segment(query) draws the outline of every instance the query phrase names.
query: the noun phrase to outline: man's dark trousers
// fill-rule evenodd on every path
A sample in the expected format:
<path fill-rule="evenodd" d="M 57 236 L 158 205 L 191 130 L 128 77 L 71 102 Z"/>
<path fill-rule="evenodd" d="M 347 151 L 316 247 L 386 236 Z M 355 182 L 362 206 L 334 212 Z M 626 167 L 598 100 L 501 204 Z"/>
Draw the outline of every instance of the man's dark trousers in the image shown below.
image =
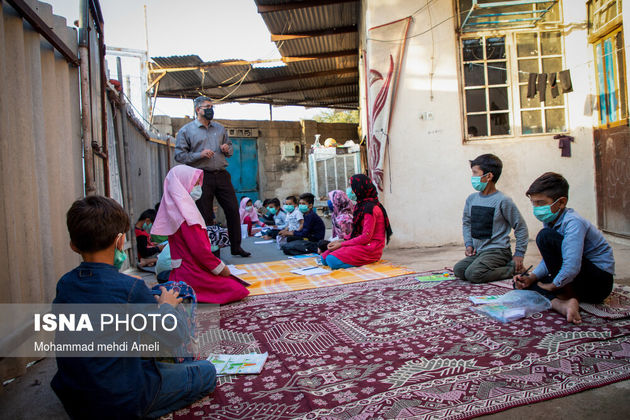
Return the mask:
<path fill-rule="evenodd" d="M 212 171 L 204 170 L 202 189 L 202 197 L 195 202 L 205 221 L 206 225 L 213 224 L 213 208 L 214 196 L 225 213 L 227 223 L 228 233 L 231 245 L 232 252 L 236 252 L 240 250 L 241 246 L 241 236 L 239 207 L 234 188 L 231 182 L 231 176 L 227 170 L 214 170 Z"/>

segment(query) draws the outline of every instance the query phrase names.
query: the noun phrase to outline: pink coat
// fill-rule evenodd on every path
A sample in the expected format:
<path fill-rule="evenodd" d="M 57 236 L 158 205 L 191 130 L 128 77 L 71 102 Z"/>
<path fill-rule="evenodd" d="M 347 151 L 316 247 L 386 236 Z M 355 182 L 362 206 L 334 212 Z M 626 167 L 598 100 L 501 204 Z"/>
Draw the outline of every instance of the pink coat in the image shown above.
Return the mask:
<path fill-rule="evenodd" d="M 221 272 L 225 266 L 223 262 L 212 254 L 210 242 L 207 235 L 206 229 L 197 224 L 190 227 L 185 221 L 176 232 L 168 237 L 173 267 L 177 264 L 177 260 L 181 260 L 180 266 L 172 270 L 169 280 L 186 282 L 195 290 L 198 302 L 219 304 L 223 304 L 240 300 L 249 295 L 249 290 L 232 277 L 223 277 L 216 274 Z"/>
<path fill-rule="evenodd" d="M 365 214 L 363 221 L 363 229 L 361 235 L 343 242 L 341 247 L 333 252 L 325 251 L 322 255 L 322 259 L 331 254 L 343 262 L 355 266 L 361 266 L 379 261 L 386 243 L 386 238 L 385 225 L 383 213 L 379 206 L 375 206 L 373 210 L 373 214 Z"/>

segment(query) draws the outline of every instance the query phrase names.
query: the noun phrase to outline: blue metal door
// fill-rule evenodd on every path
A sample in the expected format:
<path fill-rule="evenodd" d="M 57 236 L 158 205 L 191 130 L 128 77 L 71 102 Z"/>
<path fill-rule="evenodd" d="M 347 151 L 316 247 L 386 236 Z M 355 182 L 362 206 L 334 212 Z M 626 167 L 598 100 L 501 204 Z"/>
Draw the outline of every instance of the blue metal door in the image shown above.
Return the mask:
<path fill-rule="evenodd" d="M 258 169 L 257 148 L 256 139 L 246 138 L 231 138 L 234 151 L 233 155 L 227 159 L 228 165 L 227 169 L 231 176 L 236 195 L 239 203 L 242 197 L 246 196 L 255 201 L 259 198 L 257 177 L 258 173 Z"/>

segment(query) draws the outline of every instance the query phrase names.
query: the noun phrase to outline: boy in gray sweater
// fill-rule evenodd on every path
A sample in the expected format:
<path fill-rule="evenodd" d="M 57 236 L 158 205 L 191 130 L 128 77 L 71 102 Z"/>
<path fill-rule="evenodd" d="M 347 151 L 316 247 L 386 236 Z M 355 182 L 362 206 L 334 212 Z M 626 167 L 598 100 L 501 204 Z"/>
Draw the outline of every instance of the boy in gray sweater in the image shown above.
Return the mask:
<path fill-rule="evenodd" d="M 454 267 L 454 274 L 461 279 L 476 283 L 484 283 L 512 277 L 516 273 L 523 272 L 523 260 L 527 247 L 529 238 L 527 226 L 518 209 L 511 199 L 496 189 L 496 183 L 499 179 L 502 171 L 502 162 L 497 156 L 490 154 L 483 154 L 470 162 L 472 173 L 471 181 L 473 188 L 480 192 L 472 194 L 467 198 L 463 214 L 463 234 L 466 248 L 465 253 L 466 257 L 458 262 Z M 516 240 L 515 251 L 512 255 L 509 236 L 511 229 L 514 229 Z"/>

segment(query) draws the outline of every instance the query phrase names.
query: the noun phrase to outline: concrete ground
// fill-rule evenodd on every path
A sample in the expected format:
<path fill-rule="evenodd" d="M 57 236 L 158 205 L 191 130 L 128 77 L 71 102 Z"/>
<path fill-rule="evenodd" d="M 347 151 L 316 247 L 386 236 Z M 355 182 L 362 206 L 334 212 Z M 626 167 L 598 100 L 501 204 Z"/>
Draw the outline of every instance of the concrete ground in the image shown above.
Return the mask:
<path fill-rule="evenodd" d="M 505 419 L 514 420 L 539 418 L 578 419 L 614 419 L 627 418 L 630 411 L 630 381 L 624 381 L 561 398 L 515 408 L 484 417 L 491 419 Z M 9 418 L 14 420 L 44 418 L 52 420 L 69 419 L 49 384 L 56 370 L 56 365 L 53 359 L 47 358 L 27 369 L 27 373 L 0 388 L 0 418 Z M 452 267 L 455 262 L 463 256 L 463 246 L 442 246 L 444 247 L 386 250 L 383 257 L 392 262 L 422 271 Z M 252 243 L 259 238 L 249 238 L 244 242 L 243 247 L 254 254 L 249 258 L 234 257 L 229 254 L 229 250 L 223 250 L 221 257 L 228 264 L 242 264 L 276 260 L 284 257 L 274 245 L 259 245 Z M 630 242 L 620 243 L 612 240 L 616 263 L 616 283 L 630 285 Z M 535 244 L 531 243 L 525 262 L 526 266 L 537 263 L 539 256 L 536 251 Z M 141 274 L 148 282 L 152 282 L 152 275 L 145 273 Z"/>

